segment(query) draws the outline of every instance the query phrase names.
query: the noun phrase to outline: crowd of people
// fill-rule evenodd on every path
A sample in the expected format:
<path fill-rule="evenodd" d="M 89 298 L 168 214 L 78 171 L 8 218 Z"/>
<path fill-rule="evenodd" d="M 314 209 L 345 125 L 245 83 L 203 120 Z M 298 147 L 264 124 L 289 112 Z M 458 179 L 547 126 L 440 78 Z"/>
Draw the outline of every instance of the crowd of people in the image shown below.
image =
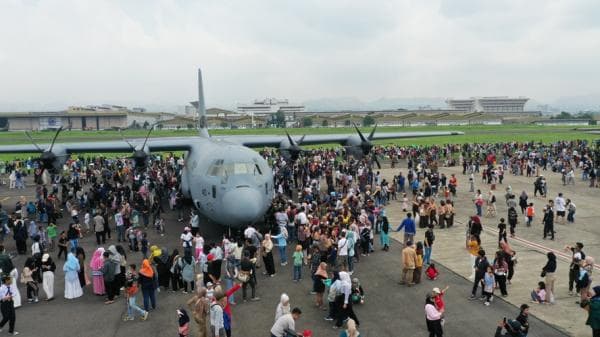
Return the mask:
<path fill-rule="evenodd" d="M 562 174 L 564 184 L 575 184 L 574 169 L 581 171 L 581 178 L 592 187 L 598 186 L 590 149 L 584 140 L 551 144 L 519 143 L 475 144 L 374 148 L 375 155 L 388 158 L 394 168 L 404 159 L 408 165 L 388 182 L 369 160 L 345 160 L 342 149 L 315 150 L 306 158 L 294 162 L 267 149 L 261 152 L 273 166 L 277 193 L 263 227 L 248 226 L 242 233 L 211 241 L 201 235 L 199 215 L 193 211 L 188 215 L 179 186 L 184 160 L 171 155 L 155 161 L 144 170 L 136 170 L 127 159 L 77 158 L 68 160 L 61 174 L 48 174 L 34 161 L 19 161 L 4 165 L 2 174 L 9 174 L 8 188 L 22 189 L 29 175 L 35 185 L 35 199 L 20 198 L 14 206 L 0 209 L 0 232 L 3 240 L 12 233 L 17 254 L 28 256 L 20 274 L 3 246 L 0 261 L 3 279 L 0 295 L 4 320 L 0 324 L 10 323 L 10 332 L 14 333 L 15 307 L 22 306 L 17 282 L 26 286 L 27 303 L 38 303 L 42 286 L 46 302 L 55 299 L 54 279 L 58 260 L 64 259 L 64 298 L 71 300 L 82 296 L 86 288 L 110 305 L 120 296 L 127 298 L 128 310 L 122 320 L 147 319 L 157 307 L 157 292 L 170 290 L 191 293 L 187 306 L 178 308 L 179 335 L 186 336 L 190 333 L 190 316 L 195 319 L 198 335 L 231 336 L 232 306 L 236 304 L 236 292 L 241 289 L 241 301 L 259 301 L 257 275 L 262 265 L 265 277 L 277 277 L 276 252 L 281 266 L 293 263 L 293 281 L 311 279 L 315 308 L 326 311 L 325 320 L 333 323 L 342 336 L 359 336 L 360 321 L 352 306 L 365 304 L 365 289 L 355 274 L 357 262 L 367 261 L 378 245 L 384 252 L 390 249 L 390 235 L 394 230 L 404 232 L 400 283 L 409 287 L 421 282 L 422 274 L 433 281 L 440 275 L 432 260 L 436 230 L 454 227 L 457 193 L 473 193 L 474 214 L 469 221 L 465 243 L 473 280 L 472 299 L 482 298 L 484 304 L 490 306 L 496 289 L 505 297 L 515 271 L 516 253 L 508 242 L 515 234 L 520 211 L 529 226 L 537 214 L 526 190 L 518 194 L 506 187 L 504 198 L 509 212 L 498 220 L 498 245 L 490 261 L 481 245 L 482 220 L 497 218 L 497 185 L 504 185 L 507 174 L 532 176 L 534 193 L 548 199 L 551 192 L 543 175 L 547 169 Z M 582 242 L 566 249 L 572 253 L 569 288 L 579 294 L 581 306 L 590 311 L 591 325 L 598 332 L 599 293 L 592 285 L 593 258 L 584 255 Z M 576 207 L 573 201 L 558 193 L 543 208 L 543 238 L 555 239 L 554 221 L 575 222 Z M 295 322 L 301 318 L 302 310 L 289 304 L 294 300 L 282 293 L 270 333 L 272 337 L 295 335 L 311 336 L 312 331 L 296 332 Z M 429 336 L 442 336 L 445 316 L 444 289 L 434 288 L 424 303 Z M 176 212 L 182 230 L 177 250 L 150 244 L 148 234 L 164 235 L 168 227 L 163 216 L 165 209 Z M 553 303 L 556 256 L 550 251 L 541 275 L 545 278 L 531 294 L 532 302 Z M 501 321 L 497 335 L 505 328 L 511 333 L 527 334 L 528 305 L 523 305 L 516 320 Z M 397 203 L 407 214 L 398 226 L 392 227 L 384 209 L 391 203 Z M 469 192 L 458 183 L 458 176 L 439 173 L 440 166 L 459 166 L 468 178 Z M 88 261 L 79 240 L 89 236 L 98 244 Z M 486 196 L 475 188 L 475 174 L 481 174 L 483 184 L 490 188 Z M 417 227 L 425 230 L 422 240 L 416 237 Z M 143 297 L 139 307 L 136 298 L 139 291 Z M 60 230 L 60 222 L 68 224 L 65 230 Z"/>

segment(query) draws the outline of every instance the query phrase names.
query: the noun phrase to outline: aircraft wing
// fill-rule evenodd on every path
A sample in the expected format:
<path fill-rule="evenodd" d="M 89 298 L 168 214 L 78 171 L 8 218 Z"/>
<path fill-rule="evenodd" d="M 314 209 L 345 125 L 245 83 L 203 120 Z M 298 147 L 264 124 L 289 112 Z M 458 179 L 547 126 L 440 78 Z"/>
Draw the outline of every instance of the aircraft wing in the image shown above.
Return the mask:
<path fill-rule="evenodd" d="M 231 142 L 235 142 L 250 147 L 278 147 L 280 143 L 286 136 L 268 135 L 263 136 L 245 135 L 241 136 L 227 136 L 223 138 Z M 465 133 L 456 131 L 425 131 L 421 132 L 394 132 L 378 133 L 374 134 L 372 140 L 397 139 L 406 138 L 430 137 L 441 136 L 460 135 Z M 320 135 L 307 135 L 302 142 L 302 145 L 335 144 L 334 143 L 343 145 L 349 137 L 357 135 L 355 134 L 324 134 Z M 296 134 L 295 138 L 299 138 Z"/>
<path fill-rule="evenodd" d="M 54 148 L 62 148 L 67 154 L 76 153 L 108 153 L 131 152 L 132 150 L 129 144 L 122 140 L 116 141 L 104 141 L 90 142 L 68 143 L 56 143 Z M 178 138 L 153 138 L 149 139 L 146 145 L 150 151 L 186 151 L 191 149 L 191 139 L 196 137 Z M 42 152 L 38 149 L 48 149 L 51 144 L 38 144 L 39 148 L 32 144 L 24 144 L 22 145 L 4 145 L 0 146 L 0 153 L 37 153 Z M 145 139 L 137 139 L 128 141 L 135 147 L 141 146 Z"/>

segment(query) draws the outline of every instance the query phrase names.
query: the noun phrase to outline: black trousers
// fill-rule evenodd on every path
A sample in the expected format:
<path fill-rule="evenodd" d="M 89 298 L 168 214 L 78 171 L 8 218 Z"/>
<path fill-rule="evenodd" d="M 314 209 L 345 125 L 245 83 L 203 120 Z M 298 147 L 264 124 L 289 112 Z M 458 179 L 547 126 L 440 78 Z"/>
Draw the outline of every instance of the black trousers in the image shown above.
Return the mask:
<path fill-rule="evenodd" d="M 476 292 L 480 284 L 482 279 L 483 279 L 483 275 L 478 275 L 476 274 L 472 289 L 472 296 L 476 296 Z M 483 285 L 482 287 L 482 297 L 483 295 Z"/>
<path fill-rule="evenodd" d="M 116 279 L 111 281 L 104 279 L 105 288 L 108 299 L 110 301 L 114 300 L 116 293 L 117 286 L 116 283 Z"/>
<path fill-rule="evenodd" d="M 59 260 L 61 256 L 64 252 L 64 258 L 66 262 L 68 252 L 67 251 L 67 247 L 65 246 L 58 246 L 59 250 L 58 254 L 58 258 Z"/>
<path fill-rule="evenodd" d="M 9 325 L 9 333 L 13 333 L 15 324 L 16 317 L 15 313 L 14 304 L 12 300 L 7 300 L 9 301 L 2 301 L 0 305 L 0 310 L 2 314 L 3 319 L 0 323 L 0 328 L 3 328 L 8 321 Z"/>
<path fill-rule="evenodd" d="M 275 274 L 275 268 L 273 256 L 272 251 L 269 251 L 263 258 L 263 260 L 267 274 L 270 275 L 271 275 Z"/>
<path fill-rule="evenodd" d="M 96 240 L 98 245 L 103 244 L 105 243 L 106 239 L 106 232 L 102 231 L 104 232 L 95 232 Z"/>
<path fill-rule="evenodd" d="M 245 282 L 242 284 L 242 288 L 243 300 L 246 300 L 247 298 L 247 286 L 250 285 L 251 289 L 251 298 L 255 298 L 256 284 L 255 280 L 254 279 L 254 275 L 251 275 L 248 281 L 249 282 Z"/>
<path fill-rule="evenodd" d="M 429 333 L 429 337 L 442 337 L 443 335 L 443 331 L 441 323 L 441 319 L 437 320 L 426 320 L 427 326 Z"/>
<path fill-rule="evenodd" d="M 580 289 L 579 288 L 577 285 L 576 281 L 579 276 L 579 270 L 577 269 L 570 269 L 569 272 L 569 284 L 568 282 L 569 291 L 573 291 L 573 287 L 575 284 L 575 288 L 578 293 Z"/>
<path fill-rule="evenodd" d="M 352 318 L 355 322 L 357 326 L 360 325 L 359 321 L 353 310 L 352 306 L 352 302 L 353 301 L 349 300 L 344 310 L 344 295 L 340 295 L 336 297 L 335 304 L 336 309 L 337 313 L 335 318 L 337 327 L 341 327 L 343 325 L 343 321 L 347 318 Z"/>
<path fill-rule="evenodd" d="M 507 291 L 506 282 L 507 280 L 506 275 L 501 275 L 495 274 L 495 279 L 498 284 L 502 295 L 506 295 L 508 294 Z"/>
<path fill-rule="evenodd" d="M 549 234 L 552 240 L 554 239 L 554 227 L 553 223 L 551 224 L 544 224 L 544 231 L 543 238 L 545 239 L 548 234 Z"/>

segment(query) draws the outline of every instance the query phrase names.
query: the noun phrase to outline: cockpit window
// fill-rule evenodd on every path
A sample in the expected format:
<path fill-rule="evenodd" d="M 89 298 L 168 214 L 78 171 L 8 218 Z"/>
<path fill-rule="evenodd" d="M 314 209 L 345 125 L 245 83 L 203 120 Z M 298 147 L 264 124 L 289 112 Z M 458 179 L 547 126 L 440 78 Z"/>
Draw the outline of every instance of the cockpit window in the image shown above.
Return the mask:
<path fill-rule="evenodd" d="M 255 163 L 251 162 L 246 162 L 224 163 L 223 160 L 217 160 L 209 167 L 207 175 L 212 176 L 217 176 L 226 177 L 236 175 L 263 175 L 262 171 L 259 166 Z"/>

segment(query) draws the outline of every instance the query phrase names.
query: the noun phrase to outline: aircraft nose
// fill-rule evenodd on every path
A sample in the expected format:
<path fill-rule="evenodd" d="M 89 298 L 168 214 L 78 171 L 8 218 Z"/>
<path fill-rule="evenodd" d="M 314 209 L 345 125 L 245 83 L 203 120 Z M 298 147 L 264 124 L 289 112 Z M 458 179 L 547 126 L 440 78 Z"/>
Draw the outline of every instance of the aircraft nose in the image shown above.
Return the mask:
<path fill-rule="evenodd" d="M 246 224 L 254 221 L 261 215 L 262 209 L 262 202 L 263 198 L 258 190 L 246 187 L 239 188 L 226 192 L 223 199 L 225 206 L 230 208 L 230 212 L 232 220 L 241 224 Z"/>

